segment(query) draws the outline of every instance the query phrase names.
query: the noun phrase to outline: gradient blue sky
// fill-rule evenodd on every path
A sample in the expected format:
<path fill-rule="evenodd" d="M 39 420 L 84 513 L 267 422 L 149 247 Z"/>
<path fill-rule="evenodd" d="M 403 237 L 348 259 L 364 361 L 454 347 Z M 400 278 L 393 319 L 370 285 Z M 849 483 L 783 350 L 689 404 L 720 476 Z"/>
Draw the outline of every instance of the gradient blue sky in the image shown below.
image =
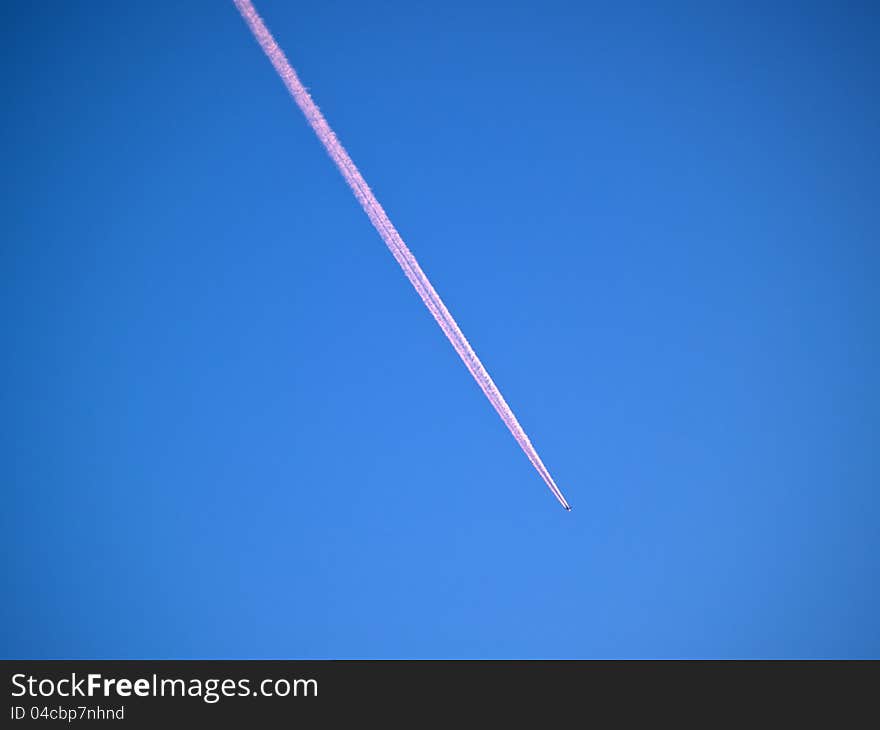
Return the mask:
<path fill-rule="evenodd" d="M 532 3 L 290 2 L 259 0 L 258 9 L 500 386 L 575 509 L 565 514 L 530 466 L 418 299 L 288 96 L 230 2 L 3 3 L 2 313 L 2 653 L 3 657 L 880 657 L 880 359 L 878 331 L 880 258 L 880 23 L 872 3 Z"/>

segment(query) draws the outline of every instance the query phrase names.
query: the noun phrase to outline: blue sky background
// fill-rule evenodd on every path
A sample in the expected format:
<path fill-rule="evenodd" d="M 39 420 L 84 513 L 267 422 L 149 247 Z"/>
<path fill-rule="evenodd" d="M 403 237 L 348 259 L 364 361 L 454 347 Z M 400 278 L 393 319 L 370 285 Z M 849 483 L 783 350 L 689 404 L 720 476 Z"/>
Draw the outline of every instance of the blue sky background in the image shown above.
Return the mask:
<path fill-rule="evenodd" d="M 257 7 L 496 380 L 575 509 L 564 513 L 528 463 L 387 252 L 230 3 L 3 3 L 2 222 L 2 448 L 4 508 L 1 513 L 3 657 L 303 658 L 400 657 L 880 657 L 880 401 L 878 204 L 880 157 L 880 24 L 872 3 L 531 3 L 260 2 Z"/>

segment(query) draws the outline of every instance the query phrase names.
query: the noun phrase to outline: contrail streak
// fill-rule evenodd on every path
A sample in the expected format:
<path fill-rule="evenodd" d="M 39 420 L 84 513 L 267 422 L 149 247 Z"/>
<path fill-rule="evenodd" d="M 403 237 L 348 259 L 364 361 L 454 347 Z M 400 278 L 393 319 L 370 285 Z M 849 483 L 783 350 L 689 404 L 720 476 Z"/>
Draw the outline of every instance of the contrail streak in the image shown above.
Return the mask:
<path fill-rule="evenodd" d="M 235 5 L 310 125 L 343 176 L 380 236 L 476 381 L 539 474 L 564 508 L 570 511 L 570 507 L 513 413 L 478 357 L 367 184 L 300 80 L 252 4 L 251 0 L 234 0 Z"/>

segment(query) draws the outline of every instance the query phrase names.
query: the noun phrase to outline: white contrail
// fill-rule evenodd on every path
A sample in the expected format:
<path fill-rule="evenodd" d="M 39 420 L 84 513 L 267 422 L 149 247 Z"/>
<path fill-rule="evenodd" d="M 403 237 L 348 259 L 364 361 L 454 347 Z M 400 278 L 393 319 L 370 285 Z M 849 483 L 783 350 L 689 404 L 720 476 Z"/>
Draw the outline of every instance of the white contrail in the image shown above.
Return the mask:
<path fill-rule="evenodd" d="M 282 51 L 258 14 L 250 0 L 232 0 L 312 128 L 343 176 L 377 231 L 470 372 L 535 468 L 564 508 L 570 511 L 570 507 L 507 403 L 414 257 L 394 227 L 387 215 L 301 82 Z"/>

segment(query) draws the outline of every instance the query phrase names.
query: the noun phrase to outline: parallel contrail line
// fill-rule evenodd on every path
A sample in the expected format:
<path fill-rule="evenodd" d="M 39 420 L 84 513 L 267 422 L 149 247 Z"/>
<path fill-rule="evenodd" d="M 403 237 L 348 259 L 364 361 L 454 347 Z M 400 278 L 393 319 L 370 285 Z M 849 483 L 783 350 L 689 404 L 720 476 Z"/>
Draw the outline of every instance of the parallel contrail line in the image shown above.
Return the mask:
<path fill-rule="evenodd" d="M 531 442 L 485 368 L 412 254 L 402 239 L 368 185 L 320 111 L 257 12 L 250 0 L 232 0 L 315 133 L 351 189 L 363 209 L 408 279 L 476 381 L 536 470 L 565 509 L 571 509 Z"/>

